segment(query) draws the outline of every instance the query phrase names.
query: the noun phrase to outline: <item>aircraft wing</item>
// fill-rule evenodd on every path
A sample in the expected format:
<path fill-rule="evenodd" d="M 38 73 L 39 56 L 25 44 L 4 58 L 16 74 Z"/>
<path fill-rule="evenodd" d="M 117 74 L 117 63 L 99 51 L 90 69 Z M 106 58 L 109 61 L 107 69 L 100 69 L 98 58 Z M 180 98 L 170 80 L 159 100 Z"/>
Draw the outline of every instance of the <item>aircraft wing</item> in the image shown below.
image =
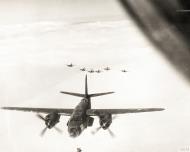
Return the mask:
<path fill-rule="evenodd" d="M 14 110 L 28 112 L 44 113 L 50 113 L 54 112 L 58 113 L 62 115 L 69 116 L 72 114 L 74 109 L 65 109 L 51 108 L 35 108 L 21 107 L 2 107 L 2 109 L 9 110 Z"/>
<path fill-rule="evenodd" d="M 118 114 L 133 113 L 148 112 L 161 111 L 165 109 L 161 108 L 138 108 L 136 109 L 91 109 L 87 110 L 87 115 L 94 116 L 98 116 L 106 114 L 104 113 L 114 114 Z"/>

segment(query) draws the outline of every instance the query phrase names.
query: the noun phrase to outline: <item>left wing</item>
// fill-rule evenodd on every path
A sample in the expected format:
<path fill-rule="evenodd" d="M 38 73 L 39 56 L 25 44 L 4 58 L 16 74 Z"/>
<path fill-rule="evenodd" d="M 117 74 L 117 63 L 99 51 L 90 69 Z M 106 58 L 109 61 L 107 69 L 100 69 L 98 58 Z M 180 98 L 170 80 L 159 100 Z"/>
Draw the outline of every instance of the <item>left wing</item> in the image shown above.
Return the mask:
<path fill-rule="evenodd" d="M 98 116 L 106 114 L 104 113 L 114 114 L 118 114 L 133 113 L 147 112 L 162 111 L 166 109 L 160 108 L 138 108 L 136 109 L 91 109 L 87 110 L 87 115 L 94 116 Z"/>
<path fill-rule="evenodd" d="M 34 108 L 20 107 L 2 107 L 2 109 L 9 110 L 14 110 L 28 112 L 44 113 L 50 113 L 54 112 L 58 113 L 62 115 L 70 116 L 73 112 L 74 109 L 65 109 L 51 108 Z"/>

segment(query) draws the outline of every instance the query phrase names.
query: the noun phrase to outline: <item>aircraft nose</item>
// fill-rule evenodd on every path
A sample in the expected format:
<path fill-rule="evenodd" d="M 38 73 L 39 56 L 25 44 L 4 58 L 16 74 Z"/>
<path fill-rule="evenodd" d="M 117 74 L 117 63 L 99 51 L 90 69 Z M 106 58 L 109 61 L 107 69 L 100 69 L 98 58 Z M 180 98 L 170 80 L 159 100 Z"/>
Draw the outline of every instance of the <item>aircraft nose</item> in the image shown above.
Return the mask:
<path fill-rule="evenodd" d="M 72 137 L 76 137 L 76 134 L 73 132 L 71 132 L 70 135 Z"/>
<path fill-rule="evenodd" d="M 75 128 L 71 128 L 69 132 L 70 136 L 73 137 L 77 137 L 79 135 L 77 129 Z"/>

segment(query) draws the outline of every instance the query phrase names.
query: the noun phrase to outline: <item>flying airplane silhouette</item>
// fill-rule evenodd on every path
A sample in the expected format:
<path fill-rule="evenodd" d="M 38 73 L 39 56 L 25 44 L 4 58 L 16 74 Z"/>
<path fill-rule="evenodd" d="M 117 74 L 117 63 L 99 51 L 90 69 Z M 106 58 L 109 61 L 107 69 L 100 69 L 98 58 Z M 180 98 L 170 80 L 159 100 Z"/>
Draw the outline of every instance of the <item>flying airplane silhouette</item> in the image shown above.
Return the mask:
<path fill-rule="evenodd" d="M 109 128 L 114 118 L 112 115 L 115 115 L 129 113 L 150 112 L 157 111 L 161 111 L 165 109 L 161 108 L 147 108 L 127 109 L 92 109 L 91 106 L 91 98 L 114 93 L 114 92 L 95 93 L 91 94 L 88 93 L 87 75 L 86 74 L 85 81 L 85 92 L 84 94 L 61 91 L 60 93 L 61 93 L 78 97 L 82 97 L 81 101 L 74 109 L 54 108 L 40 108 L 20 107 L 2 107 L 2 109 L 11 110 L 15 110 L 29 112 L 43 113 L 47 114 L 45 118 L 40 115 L 37 116 L 44 121 L 46 126 L 42 132 L 41 134 L 44 134 L 47 129 L 49 129 L 54 128 L 59 121 L 61 115 L 70 116 L 70 117 L 67 123 L 68 131 L 70 137 L 76 137 L 80 135 L 84 130 L 85 129 L 93 125 L 94 120 L 93 116 L 95 116 L 99 117 L 99 122 L 100 126 L 99 129 L 103 129 L 106 130 L 107 128 L 111 135 L 112 134 L 111 130 Z"/>
<path fill-rule="evenodd" d="M 126 72 L 128 71 L 124 69 L 125 70 L 120 70 L 125 73 Z"/>
<path fill-rule="evenodd" d="M 71 67 L 75 66 L 71 63 L 66 65 L 69 67 Z"/>
<path fill-rule="evenodd" d="M 81 148 L 77 148 L 77 152 L 82 152 Z"/>
<path fill-rule="evenodd" d="M 100 70 L 98 70 L 94 72 L 98 73 L 101 73 L 103 71 Z"/>
<path fill-rule="evenodd" d="M 87 72 L 91 73 L 94 73 L 94 70 L 92 69 Z"/>
<path fill-rule="evenodd" d="M 103 69 L 109 71 L 110 69 L 110 67 L 107 67 Z"/>
<path fill-rule="evenodd" d="M 82 68 L 79 70 L 83 71 L 86 71 L 86 68 Z"/>

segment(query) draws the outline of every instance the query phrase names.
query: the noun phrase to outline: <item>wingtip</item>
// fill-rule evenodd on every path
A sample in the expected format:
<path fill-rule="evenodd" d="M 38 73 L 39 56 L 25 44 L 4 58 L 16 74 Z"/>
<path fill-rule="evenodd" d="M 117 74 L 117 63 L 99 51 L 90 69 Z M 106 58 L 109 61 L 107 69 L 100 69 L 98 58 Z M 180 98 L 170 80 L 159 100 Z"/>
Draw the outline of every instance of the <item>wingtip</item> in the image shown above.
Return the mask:
<path fill-rule="evenodd" d="M 111 92 L 107 92 L 110 94 L 116 93 L 113 91 Z"/>
<path fill-rule="evenodd" d="M 156 108 L 156 111 L 164 111 L 166 109 L 164 108 Z"/>
<path fill-rule="evenodd" d="M 0 107 L 0 109 L 5 110 L 9 109 L 9 107 Z"/>

